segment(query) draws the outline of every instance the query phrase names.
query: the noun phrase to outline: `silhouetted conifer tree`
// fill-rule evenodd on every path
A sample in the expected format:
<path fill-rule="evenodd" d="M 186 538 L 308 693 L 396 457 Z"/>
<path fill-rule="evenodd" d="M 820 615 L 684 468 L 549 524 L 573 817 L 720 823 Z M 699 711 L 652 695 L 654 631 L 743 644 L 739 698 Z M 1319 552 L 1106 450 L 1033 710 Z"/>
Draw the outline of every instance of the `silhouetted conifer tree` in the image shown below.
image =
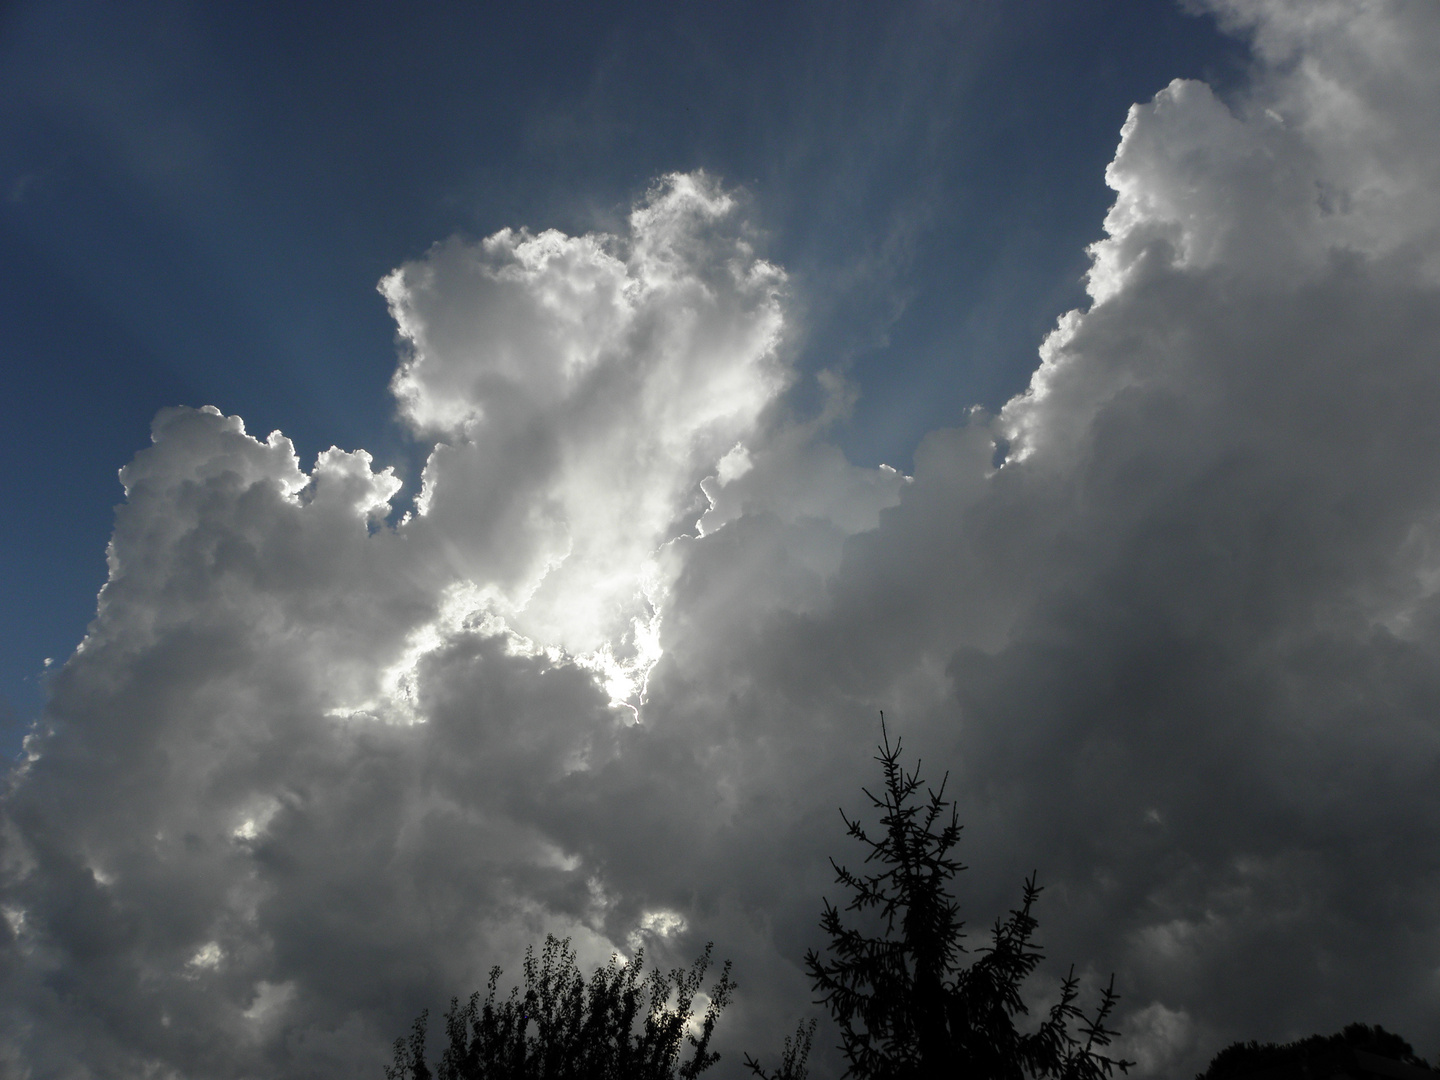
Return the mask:
<path fill-rule="evenodd" d="M 919 771 L 907 773 L 900 763 L 901 743 L 890 744 L 882 715 L 881 765 L 885 784 L 879 795 L 864 790 L 882 816 L 876 837 L 841 811 L 850 835 L 867 848 L 866 863 L 875 867 L 873 873 L 855 873 L 832 861 L 838 880 L 852 895 L 844 911 L 877 916 L 882 933 L 870 936 L 846 925 L 842 912 L 826 900 L 821 925 L 831 940 L 826 958 L 812 950 L 805 959 L 815 989 L 839 1026 L 850 1077 L 869 1080 L 1054 1077 L 1066 1080 L 1099 1080 L 1133 1064 L 1101 1053 L 1116 1033 L 1105 1027 L 1117 1001 L 1112 977 L 1091 1017 L 1078 1007 L 1078 981 L 1072 969 L 1062 983 L 1061 997 L 1035 1031 L 1022 1034 L 1013 1021 L 1026 1011 L 1019 988 L 1044 957 L 1032 940 L 1037 924 L 1031 912 L 1040 891 L 1033 876 L 1026 881 L 1021 906 L 993 926 L 991 941 L 967 967 L 961 963 L 963 923 L 949 884 L 964 867 L 951 855 L 962 833 L 954 806 L 943 798 L 945 782 L 921 799 Z"/>
<path fill-rule="evenodd" d="M 728 961 L 711 990 L 698 1035 L 688 1031 L 695 1000 L 712 957 L 710 944 L 689 970 L 643 974 L 643 951 L 624 964 L 614 955 L 606 967 L 595 970 L 587 984 L 576 965 L 569 939 L 561 941 L 550 935 L 537 962 L 532 946 L 526 953 L 522 982 L 503 1000 L 496 998 L 501 969 L 492 968 L 484 1000 L 477 991 L 463 1006 L 454 998 L 446 1015 L 446 1047 L 433 1073 L 425 1061 L 426 1012 L 417 1017 L 409 1039 L 396 1039 L 394 1063 L 385 1069 L 388 1080 L 691 1080 L 719 1060 L 708 1048 L 716 1021 L 733 993 Z M 687 1041 L 692 1053 L 682 1062 L 682 1051 Z"/>

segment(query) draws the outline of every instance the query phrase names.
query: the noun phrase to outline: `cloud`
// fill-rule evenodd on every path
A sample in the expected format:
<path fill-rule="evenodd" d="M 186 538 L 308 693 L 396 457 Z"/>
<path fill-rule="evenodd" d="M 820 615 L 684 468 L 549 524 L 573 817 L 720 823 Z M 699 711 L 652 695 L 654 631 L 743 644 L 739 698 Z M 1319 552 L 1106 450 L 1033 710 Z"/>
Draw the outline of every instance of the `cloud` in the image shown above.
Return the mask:
<path fill-rule="evenodd" d="M 611 700 L 635 695 L 666 583 L 665 542 L 703 512 L 699 481 L 740 457 L 789 375 L 777 355 L 783 275 L 750 252 L 728 194 L 697 174 L 667 179 L 637 208 L 625 238 L 499 235 L 474 246 L 451 241 L 382 283 L 410 348 L 395 381 L 404 414 L 419 431 L 439 436 L 415 510 L 393 522 L 398 481 L 362 452 L 325 451 L 307 474 L 279 432 L 260 442 L 216 409 L 162 411 L 152 445 L 120 474 L 127 491 L 110 548 L 110 576 L 84 644 L 56 678 L 49 710 L 7 803 L 7 891 L 13 1000 L 26 1002 L 24 1057 L 43 1070 L 71 1060 L 219 1075 L 352 1072 L 372 1067 L 416 1003 L 465 988 L 543 927 L 577 934 L 583 951 L 601 959 L 631 931 L 668 938 L 686 921 L 667 907 L 617 892 L 605 869 L 612 856 L 573 819 L 627 797 L 628 773 L 607 793 L 598 779 L 631 741 L 634 713 Z M 625 827 L 613 810 L 602 833 L 614 840 Z M 488 310 L 482 335 L 466 320 Z"/>
<path fill-rule="evenodd" d="M 1437 16 L 1418 4 L 1215 5 L 1221 20 L 1256 43 L 1252 82 L 1231 99 L 1181 80 L 1131 111 L 1107 177 L 1117 196 L 1092 255 L 1091 304 L 1047 336 L 1029 389 L 993 416 L 969 412 L 918 446 L 913 477 L 851 465 L 826 437 L 846 412 L 847 388 L 827 375 L 828 406 L 809 421 L 786 409 L 785 275 L 756 256 L 735 195 L 701 174 L 665 178 L 614 237 L 504 231 L 477 243 L 451 239 L 383 280 L 404 348 L 393 386 L 405 422 L 434 446 L 415 507 L 395 507 L 399 484 L 362 452 L 325 452 L 307 473 L 279 433 L 261 442 L 216 409 L 163 411 L 150 446 L 126 467 L 106 586 L 84 645 L 56 674 L 49 707 L 5 796 L 6 1056 L 41 1077 L 70 1071 L 322 1076 L 376 1069 L 414 1012 L 470 990 L 547 929 L 574 936 L 585 962 L 639 946 L 679 963 L 710 938 L 735 961 L 742 992 L 722 1027 L 727 1064 L 777 1043 L 809 1001 L 799 962 L 830 880 L 828 856 L 849 857 L 834 807 L 859 808 L 881 707 L 936 778 L 948 768 L 966 827 L 964 908 L 976 931 L 1015 900 L 1024 873 L 1039 867 L 1047 951 L 1092 973 L 1117 971 L 1126 1041 L 1145 1075 L 1186 1075 L 1230 1038 L 1286 1038 L 1365 1019 L 1424 1039 L 1437 1002 L 1437 648 L 1440 644 L 1440 380 Z"/>
<path fill-rule="evenodd" d="M 758 433 L 761 418 L 790 378 L 778 355 L 784 273 L 757 257 L 736 222 L 734 198 L 700 174 L 672 177 L 632 213 L 627 237 L 569 237 L 552 230 L 536 236 L 507 229 L 475 245 L 452 239 L 381 282 L 409 353 L 392 382 L 403 416 L 418 433 L 442 437 L 425 469 L 418 519 L 406 532 L 431 553 L 439 572 L 490 590 L 514 630 L 575 654 L 609 650 L 618 637 L 644 638 L 666 585 L 656 550 L 697 517 L 696 484 Z M 646 664 L 643 641 L 631 640 L 632 657 L 615 656 L 610 676 L 635 684 L 621 698 L 637 693 Z"/>

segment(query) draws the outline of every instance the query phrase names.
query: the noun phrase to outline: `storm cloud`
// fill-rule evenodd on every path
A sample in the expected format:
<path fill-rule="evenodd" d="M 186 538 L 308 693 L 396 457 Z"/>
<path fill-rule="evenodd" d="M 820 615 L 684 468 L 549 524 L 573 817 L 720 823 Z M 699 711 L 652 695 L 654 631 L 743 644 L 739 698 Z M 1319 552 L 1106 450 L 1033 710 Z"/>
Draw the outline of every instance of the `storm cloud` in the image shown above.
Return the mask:
<path fill-rule="evenodd" d="M 363 451 L 328 450 L 307 471 L 280 432 L 259 441 L 219 409 L 166 409 L 129 466 L 94 623 L 60 672 L 4 798 L 4 1062 L 17 1075 L 341 1076 L 378 1074 L 390 1039 L 547 932 L 572 936 L 585 962 L 637 948 L 680 963 L 710 940 L 735 961 L 740 994 L 718 1032 L 727 1070 L 814 1011 L 799 963 L 845 843 L 835 807 L 860 809 L 882 708 L 934 780 L 947 771 L 966 826 L 961 902 L 975 932 L 1009 907 L 1032 868 L 1047 887 L 1038 909 L 1052 978 L 1071 960 L 1092 977 L 1116 971 L 1127 1050 L 1143 1075 L 1186 1076 L 1232 1038 L 1288 1038 L 1362 1019 L 1406 1032 L 1432 1057 L 1440 959 L 1440 666 L 1440 9 L 1419 4 L 1278 2 L 1216 5 L 1215 16 L 1254 47 L 1249 85 L 1224 101 L 1202 82 L 1176 81 L 1130 112 L 1106 180 L 1117 193 L 1087 278 L 1091 300 L 1044 339 L 1030 387 L 992 416 L 975 409 L 923 439 L 911 475 L 851 465 L 830 439 L 851 398 L 843 374 L 822 373 L 816 410 L 795 407 L 790 282 L 746 224 L 744 194 L 701 172 L 662 177 L 614 236 L 516 230 L 440 243 L 381 282 L 402 346 L 392 387 L 402 419 L 431 451 L 415 498 Z"/>

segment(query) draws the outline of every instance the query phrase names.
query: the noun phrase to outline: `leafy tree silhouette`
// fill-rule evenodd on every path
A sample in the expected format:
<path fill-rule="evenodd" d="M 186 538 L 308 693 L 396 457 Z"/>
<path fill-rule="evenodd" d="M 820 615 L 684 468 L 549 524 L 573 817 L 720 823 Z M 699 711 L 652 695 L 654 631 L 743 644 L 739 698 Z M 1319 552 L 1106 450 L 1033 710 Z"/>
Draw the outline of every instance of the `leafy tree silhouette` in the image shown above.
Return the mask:
<path fill-rule="evenodd" d="M 808 1073 L 807 1062 L 812 1047 L 816 1024 L 814 1018 L 799 1024 L 793 1037 L 785 1037 L 780 1068 L 774 1074 L 767 1073 L 756 1060 L 747 1054 L 745 1058 L 745 1066 L 762 1080 L 806 1080 Z"/>
<path fill-rule="evenodd" d="M 616 955 L 586 981 L 578 969 L 570 942 L 548 935 L 538 963 L 532 947 L 527 949 L 523 970 L 523 993 L 518 985 L 505 1000 L 496 999 L 501 968 L 492 968 L 484 1000 L 477 991 L 463 1007 L 454 997 L 445 1016 L 446 1048 L 433 1073 L 425 1060 L 427 1012 L 417 1018 L 408 1039 L 395 1040 L 393 1064 L 386 1069 L 387 1080 L 693 1080 L 720 1058 L 708 1048 L 716 1021 L 733 993 L 728 960 L 708 994 L 709 1001 L 697 1033 L 690 1030 L 695 1001 L 712 958 L 710 944 L 688 970 L 643 973 L 643 950 L 623 964 Z M 682 1047 L 688 1041 L 692 1053 L 682 1062 Z"/>
<path fill-rule="evenodd" d="M 1269 1080 L 1328 1080 L 1332 1077 L 1385 1077 L 1389 1080 L 1434 1075 L 1432 1068 L 1405 1039 L 1378 1026 L 1353 1023 L 1331 1036 L 1314 1035 L 1291 1043 L 1236 1042 L 1219 1052 L 1196 1080 L 1225 1080 L 1244 1077 L 1263 1077 Z"/>
<path fill-rule="evenodd" d="M 865 862 L 877 866 L 874 873 L 855 873 L 831 859 L 838 880 L 852 895 L 844 911 L 875 914 L 884 932 L 873 937 L 847 926 L 841 912 L 826 899 L 821 924 L 830 939 L 828 959 L 811 950 L 804 959 L 815 989 L 840 1028 L 848 1075 L 862 1080 L 924 1080 L 973 1076 L 1009 1080 L 1028 1077 L 1099 1080 L 1134 1064 L 1102 1053 L 1116 1033 L 1105 1027 L 1118 1001 L 1111 978 L 1089 1018 L 1077 1004 L 1080 986 L 1072 968 L 1062 983 L 1060 998 L 1034 1032 L 1021 1033 L 1014 1018 L 1027 1012 L 1019 989 L 1044 956 L 1031 939 L 1038 925 L 1031 911 L 1041 891 L 1032 875 L 1025 883 L 1022 905 L 994 925 L 990 943 L 968 967 L 961 964 L 963 923 L 948 884 L 964 868 L 951 854 L 961 836 L 956 809 L 944 797 L 945 780 L 921 800 L 922 779 L 901 767 L 901 740 L 891 745 L 882 712 L 882 740 L 876 760 L 881 764 L 885 786 L 879 795 L 864 790 L 882 816 L 876 837 L 841 811 L 849 835 L 868 849 Z M 748 1057 L 750 1071 L 765 1080 L 794 1080 L 789 1058 L 773 1078 Z"/>

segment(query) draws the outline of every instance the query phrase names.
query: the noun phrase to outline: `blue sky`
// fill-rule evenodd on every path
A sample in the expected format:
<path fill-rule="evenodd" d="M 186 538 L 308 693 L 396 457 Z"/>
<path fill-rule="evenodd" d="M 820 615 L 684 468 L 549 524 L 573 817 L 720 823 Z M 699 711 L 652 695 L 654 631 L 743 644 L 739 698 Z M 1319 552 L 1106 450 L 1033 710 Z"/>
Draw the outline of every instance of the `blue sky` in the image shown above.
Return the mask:
<path fill-rule="evenodd" d="M 161 406 L 212 404 L 245 417 L 252 431 L 284 430 L 307 462 L 326 447 L 366 448 L 414 482 L 424 451 L 395 426 L 386 384 L 395 365 L 394 330 L 374 285 L 387 270 L 456 231 L 477 237 L 513 224 L 580 232 L 612 226 L 657 174 L 700 167 L 745 190 L 767 254 L 791 272 L 805 313 L 799 367 L 845 369 L 861 394 L 852 418 L 835 436 L 856 463 L 908 466 L 919 437 L 978 403 L 994 410 L 1028 381 L 1040 337 L 1083 296 L 1084 253 L 1112 196 L 1102 178 L 1127 108 L 1177 77 L 1205 78 L 1223 89 L 1244 68 L 1244 49 L 1212 21 L 1163 3 L 1131 2 L 865 5 L 545 5 L 359 5 L 13 4 L 0 22 L 0 171 L 7 366 L 13 381 L 0 431 L 15 469 L 9 489 L 21 526 L 5 535 L 1 677 L 9 753 L 43 698 L 42 660 L 67 657 L 94 611 L 121 466 L 148 441 L 148 422 Z M 814 404 L 802 383 L 795 407 Z"/>
<path fill-rule="evenodd" d="M 1072 961 L 1090 996 L 1114 972 L 1120 1048 L 1143 1078 L 1193 1077 L 1222 1046 L 1383 1023 L 1435 1059 L 1440 961 L 1440 377 L 1440 7 L 1397 0 L 1196 0 L 1190 3 L 926 2 L 886 4 L 312 7 L 11 4 L 0 15 L 0 234 L 11 529 L 5 532 L 0 671 L 7 772 L 0 793 L 0 1074 L 330 1078 L 378 1073 L 393 1037 L 550 933 L 571 939 L 584 966 L 636 949 L 672 967 L 714 942 L 740 987 L 715 1036 L 727 1080 L 748 1051 L 770 1059 L 812 1004 L 802 963 L 848 843 L 836 807 L 863 814 L 882 711 L 965 822 L 958 899 L 972 929 L 1008 912 L 1036 872 L 1045 963 L 1025 992 L 1044 1008 Z M 822 1017 L 812 1076 L 834 1080 L 845 1066 Z"/>

